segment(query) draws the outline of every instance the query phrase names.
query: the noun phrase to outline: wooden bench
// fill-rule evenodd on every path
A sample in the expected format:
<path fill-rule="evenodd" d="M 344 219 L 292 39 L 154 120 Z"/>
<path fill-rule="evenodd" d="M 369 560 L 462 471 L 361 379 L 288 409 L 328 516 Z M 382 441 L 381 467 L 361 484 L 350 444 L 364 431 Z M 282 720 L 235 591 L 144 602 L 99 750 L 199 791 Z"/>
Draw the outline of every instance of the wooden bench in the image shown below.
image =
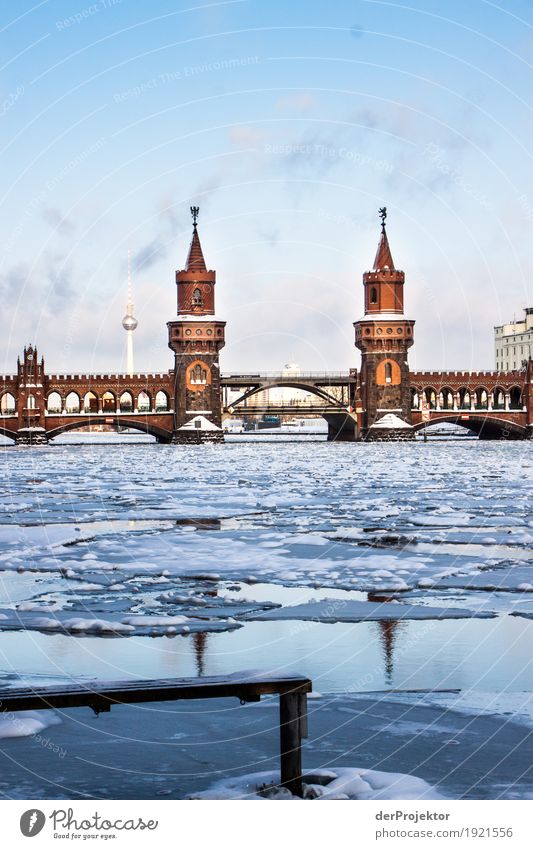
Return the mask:
<path fill-rule="evenodd" d="M 181 700 L 237 697 L 242 704 L 260 701 L 262 695 L 279 694 L 280 722 L 280 750 L 281 784 L 289 789 L 294 795 L 302 796 L 301 739 L 307 736 L 307 695 L 312 689 L 312 683 L 308 678 L 295 675 L 284 676 L 244 672 L 226 676 L 195 678 L 117 681 L 105 682 L 77 682 L 69 684 L 38 688 L 26 687 L 0 690 L 0 711 L 5 712 L 44 709 L 59 709 L 88 706 L 97 713 L 109 711 L 113 705 Z"/>

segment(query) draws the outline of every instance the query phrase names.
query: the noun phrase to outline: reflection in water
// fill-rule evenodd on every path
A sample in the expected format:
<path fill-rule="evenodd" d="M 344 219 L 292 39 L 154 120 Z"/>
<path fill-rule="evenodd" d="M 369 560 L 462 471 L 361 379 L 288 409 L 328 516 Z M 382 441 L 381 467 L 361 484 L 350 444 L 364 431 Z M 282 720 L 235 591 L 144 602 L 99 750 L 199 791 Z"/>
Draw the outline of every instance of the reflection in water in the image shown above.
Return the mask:
<path fill-rule="evenodd" d="M 199 676 L 203 676 L 205 669 L 205 654 L 208 634 L 205 632 L 195 632 L 193 636 L 195 659 L 197 674 Z"/>
<path fill-rule="evenodd" d="M 400 625 L 399 620 L 380 620 L 378 623 L 380 631 L 380 636 L 384 652 L 385 668 L 385 679 L 388 686 L 392 684 L 394 668 L 393 659 L 394 644 L 397 630 Z"/>
<path fill-rule="evenodd" d="M 378 620 L 379 631 L 384 654 L 384 663 L 385 680 L 387 685 L 391 685 L 393 680 L 394 664 L 393 660 L 394 646 L 398 630 L 401 626 L 400 620 Z M 380 603 L 388 603 L 397 601 L 395 596 L 376 592 L 368 592 L 368 601 Z"/>

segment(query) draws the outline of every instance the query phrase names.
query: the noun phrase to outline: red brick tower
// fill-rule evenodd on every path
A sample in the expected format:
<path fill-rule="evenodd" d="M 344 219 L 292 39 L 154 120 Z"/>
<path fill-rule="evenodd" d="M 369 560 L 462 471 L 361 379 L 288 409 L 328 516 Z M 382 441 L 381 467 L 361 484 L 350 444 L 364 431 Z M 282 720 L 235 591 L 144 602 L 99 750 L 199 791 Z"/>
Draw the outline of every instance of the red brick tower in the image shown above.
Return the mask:
<path fill-rule="evenodd" d="M 355 344 L 362 352 L 360 393 L 363 410 L 362 438 L 384 438 L 379 428 L 371 426 L 388 414 L 393 414 L 410 426 L 411 410 L 409 368 L 407 358 L 409 348 L 413 343 L 414 321 L 404 318 L 404 272 L 395 268 L 388 241 L 385 224 L 386 208 L 381 208 L 380 212 L 381 220 L 381 234 L 373 269 L 363 275 L 365 306 L 365 313 L 362 319 L 354 323 L 355 331 Z M 403 439 L 409 435 L 410 429 L 406 427 Z M 396 432 L 390 435 L 396 438 L 401 435 Z"/>
<path fill-rule="evenodd" d="M 173 442 L 208 441 L 222 441 L 221 418 L 221 396 L 219 362 L 219 352 L 225 343 L 225 322 L 215 318 L 215 294 L 216 272 L 206 268 L 197 228 L 198 207 L 190 207 L 193 218 L 193 234 L 185 269 L 176 272 L 178 318 L 167 323 L 169 334 L 169 346 L 175 353 L 174 410 L 175 414 Z"/>
<path fill-rule="evenodd" d="M 17 444 L 41 444 L 47 442 L 45 430 L 45 391 L 44 358 L 39 361 L 37 349 L 30 345 L 24 349 L 23 362 L 18 357 L 17 366 L 18 392 L 18 429 Z"/>

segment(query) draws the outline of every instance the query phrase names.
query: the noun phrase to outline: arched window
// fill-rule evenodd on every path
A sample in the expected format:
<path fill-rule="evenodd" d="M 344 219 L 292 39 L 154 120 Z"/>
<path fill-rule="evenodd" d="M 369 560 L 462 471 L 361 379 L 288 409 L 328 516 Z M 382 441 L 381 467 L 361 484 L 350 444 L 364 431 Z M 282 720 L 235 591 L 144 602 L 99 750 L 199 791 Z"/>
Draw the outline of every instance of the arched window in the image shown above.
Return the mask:
<path fill-rule="evenodd" d="M 95 393 L 91 391 L 86 393 L 84 400 L 84 412 L 91 414 L 98 414 L 98 401 L 97 397 Z"/>
<path fill-rule="evenodd" d="M 11 393 L 7 392 L 2 397 L 0 403 L 0 409 L 1 415 L 13 415 L 16 411 L 16 402 L 15 398 Z"/>
<path fill-rule="evenodd" d="M 110 391 L 106 391 L 102 397 L 102 411 L 105 413 L 116 412 L 116 400 L 114 395 Z"/>
<path fill-rule="evenodd" d="M 201 306 L 202 304 L 202 295 L 201 291 L 198 287 L 194 289 L 192 297 L 192 305 L 195 306 Z"/>
<path fill-rule="evenodd" d="M 386 383 L 391 383 L 392 379 L 392 367 L 390 362 L 386 362 L 385 365 L 385 379 Z"/>
<path fill-rule="evenodd" d="M 201 364 L 197 363 L 191 370 L 189 374 L 190 384 L 207 384 L 207 374 L 206 369 L 202 368 Z"/>
<path fill-rule="evenodd" d="M 415 388 L 411 388 L 411 408 L 414 409 L 418 409 L 420 401 L 418 392 Z"/>
<path fill-rule="evenodd" d="M 119 402 L 119 408 L 121 413 L 131 413 L 133 410 L 133 396 L 129 391 L 125 391 L 120 395 Z"/>
<path fill-rule="evenodd" d="M 67 396 L 65 400 L 65 406 L 66 412 L 71 413 L 80 413 L 80 399 L 76 392 L 70 392 Z"/>
<path fill-rule="evenodd" d="M 54 391 L 48 396 L 47 401 L 47 413 L 61 413 L 62 407 L 62 400 L 61 396 L 58 392 Z"/>
<path fill-rule="evenodd" d="M 138 398 L 138 411 L 141 413 L 146 412 L 150 412 L 151 403 L 150 400 L 150 396 L 144 391 L 140 391 Z"/>
<path fill-rule="evenodd" d="M 373 304 L 377 304 L 377 288 L 372 286 L 371 290 L 370 303 Z"/>
<path fill-rule="evenodd" d="M 168 411 L 168 397 L 166 393 L 162 390 L 157 392 L 155 401 L 156 405 L 156 411 L 159 412 Z"/>

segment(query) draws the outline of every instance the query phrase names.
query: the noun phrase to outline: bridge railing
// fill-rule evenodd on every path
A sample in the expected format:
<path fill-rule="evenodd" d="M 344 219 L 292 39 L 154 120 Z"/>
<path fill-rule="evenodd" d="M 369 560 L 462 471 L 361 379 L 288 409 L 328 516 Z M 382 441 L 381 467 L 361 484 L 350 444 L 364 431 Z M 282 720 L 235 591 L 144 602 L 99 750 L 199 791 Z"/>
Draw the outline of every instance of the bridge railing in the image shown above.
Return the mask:
<path fill-rule="evenodd" d="M 357 377 L 355 370 L 348 371 L 324 372 L 301 372 L 297 374 L 288 374 L 278 371 L 274 372 L 240 373 L 222 373 L 221 378 L 222 382 L 229 380 L 248 380 L 252 383 L 255 381 L 267 381 L 276 380 L 291 381 L 306 380 L 310 381 L 315 380 L 322 380 L 326 381 L 331 380 L 355 380 Z"/>

